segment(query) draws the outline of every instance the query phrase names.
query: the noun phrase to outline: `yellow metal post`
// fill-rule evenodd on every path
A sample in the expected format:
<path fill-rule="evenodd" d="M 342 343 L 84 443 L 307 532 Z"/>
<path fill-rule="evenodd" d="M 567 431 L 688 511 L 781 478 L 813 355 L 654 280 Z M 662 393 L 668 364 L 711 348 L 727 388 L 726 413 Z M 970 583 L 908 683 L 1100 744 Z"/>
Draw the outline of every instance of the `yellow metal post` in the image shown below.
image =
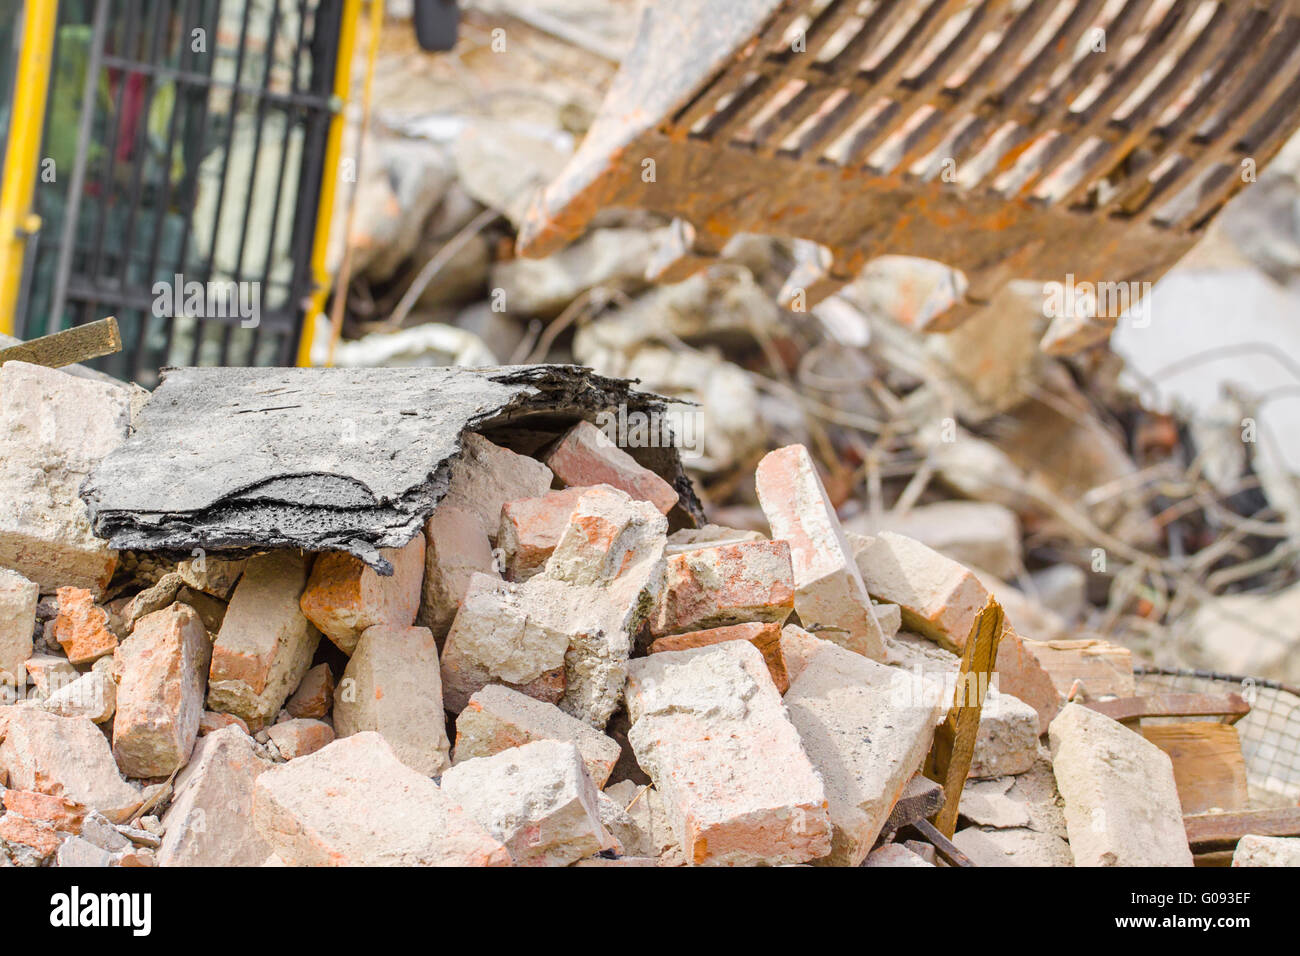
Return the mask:
<path fill-rule="evenodd" d="M 0 333 L 12 334 L 15 326 L 14 315 L 22 278 L 27 236 L 36 232 L 41 223 L 31 207 L 40 155 L 47 92 L 52 69 L 52 55 L 58 7 L 58 0 L 28 0 L 24 6 L 22 36 L 16 73 L 8 142 L 3 161 L 3 175 L 0 179 Z"/>
<path fill-rule="evenodd" d="M 334 94 L 341 108 L 332 119 L 327 141 L 312 251 L 311 265 L 314 288 L 305 313 L 297 360 L 298 366 L 309 366 L 316 317 L 322 314 L 330 287 L 330 275 L 325 263 L 333 210 L 339 176 L 343 132 L 346 119 L 342 106 L 348 101 L 351 88 L 352 62 L 361 10 L 362 0 L 344 0 L 334 87 Z M 370 37 L 367 67 L 367 89 L 374 63 L 383 16 L 383 0 L 371 0 Z"/>

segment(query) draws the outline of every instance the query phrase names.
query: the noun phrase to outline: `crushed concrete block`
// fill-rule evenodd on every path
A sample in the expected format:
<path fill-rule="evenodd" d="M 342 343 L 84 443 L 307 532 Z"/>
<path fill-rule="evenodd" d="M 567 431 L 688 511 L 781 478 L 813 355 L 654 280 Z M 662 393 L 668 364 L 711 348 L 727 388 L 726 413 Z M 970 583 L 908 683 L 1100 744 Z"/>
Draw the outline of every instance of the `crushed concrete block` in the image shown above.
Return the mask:
<path fill-rule="evenodd" d="M 266 729 L 271 742 L 286 760 L 291 760 L 317 751 L 335 739 L 335 732 L 329 723 L 319 720 L 307 718 L 294 718 L 277 723 Z"/>
<path fill-rule="evenodd" d="M 850 530 L 868 536 L 891 532 L 916 540 L 963 565 L 985 569 L 1000 578 L 1015 577 L 1022 569 L 1021 532 L 1016 513 L 999 503 L 953 500 L 917 506 L 901 515 L 893 511 L 876 514 L 865 512 L 846 523 Z"/>
<path fill-rule="evenodd" d="M 99 812 L 112 821 L 121 822 L 141 804 L 141 791 L 121 778 L 107 738 L 89 719 L 59 717 L 34 708 L 10 707 L 0 709 L 0 773 L 12 788 L 60 795 Z"/>
<path fill-rule="evenodd" d="M 979 867 L 1068 867 L 1074 865 L 1074 858 L 1071 854 L 1071 845 L 1057 836 L 1024 828 L 992 829 L 969 827 L 956 833 L 953 840 L 956 846 Z"/>
<path fill-rule="evenodd" d="M 597 792 L 597 805 L 601 824 L 611 838 L 613 852 L 622 857 L 630 855 L 627 849 L 628 844 L 634 847 L 639 845 L 641 838 L 640 830 L 636 822 L 620 803 L 602 792 Z"/>
<path fill-rule="evenodd" d="M 788 678 L 791 683 L 796 681 L 814 655 L 827 646 L 834 646 L 831 641 L 824 640 L 812 634 L 795 624 L 786 624 L 781 630 L 780 647 Z"/>
<path fill-rule="evenodd" d="M 624 492 L 634 499 L 650 502 L 664 515 L 678 504 L 678 492 L 656 473 L 638 463 L 633 457 L 609 439 L 601 429 L 586 421 L 580 421 L 566 432 L 544 460 L 558 479 L 568 487 L 607 484 Z"/>
<path fill-rule="evenodd" d="M 26 681 L 25 662 L 32 656 L 37 602 L 39 598 L 39 586 L 15 571 L 0 567 L 0 682 L 14 685 Z"/>
<path fill-rule="evenodd" d="M 55 855 L 54 865 L 60 867 L 95 868 L 105 868 L 110 866 L 113 858 L 108 852 L 79 837 L 67 837 L 60 843 Z"/>
<path fill-rule="evenodd" d="M 401 763 L 379 734 L 364 732 L 336 740 L 319 751 L 260 774 L 255 783 L 253 822 L 272 852 L 290 866 L 374 866 L 390 865 L 505 866 L 512 861 L 505 847 L 427 777 Z"/>
<path fill-rule="evenodd" d="M 833 834 L 831 851 L 817 862 L 825 865 L 858 866 L 866 859 L 893 807 L 913 775 L 919 771 L 933 739 L 933 731 L 943 705 L 937 688 L 925 681 L 832 644 L 813 656 L 787 692 L 784 701 L 810 761 L 822 778 L 828 799 Z"/>
<path fill-rule="evenodd" d="M 862 865 L 868 867 L 933 867 L 932 863 L 926 860 L 902 844 L 891 843 L 871 852 Z"/>
<path fill-rule="evenodd" d="M 989 686 L 982 706 L 979 730 L 968 776 L 974 778 L 998 777 L 1026 772 L 1037 760 L 1039 740 L 1038 715 L 1034 709 L 1013 696 L 1001 693 Z"/>
<path fill-rule="evenodd" d="M 564 866 L 614 846 L 613 839 L 601 824 L 597 789 L 585 769 L 580 751 L 568 741 L 541 740 L 456 764 L 441 776 L 442 793 L 466 809 L 490 834 L 503 843 L 517 864 L 538 866 Z"/>
<path fill-rule="evenodd" d="M 729 642 L 691 650 L 657 654 L 631 661 L 627 696 L 632 725 L 628 736 L 639 763 L 652 778 L 668 809 L 671 825 L 690 864 L 738 865 L 800 863 L 825 856 L 832 848 L 826 789 L 804 752 L 759 651 L 747 642 Z"/>
<path fill-rule="evenodd" d="M 1192 866 L 1192 862 L 1170 758 L 1152 743 L 1117 722 L 1077 703 L 1067 704 L 1048 728 L 1054 772 L 1062 799 L 1069 837 L 1076 866 Z"/>
<path fill-rule="evenodd" d="M 381 549 L 381 554 L 393 567 L 393 575 L 381 576 L 349 553 L 333 551 L 318 555 L 313 563 L 311 575 L 299 601 L 302 612 L 318 629 L 346 654 L 351 654 L 362 632 L 371 626 L 409 627 L 415 620 L 420 604 L 425 561 L 425 538 L 418 534 L 403 549 Z"/>
<path fill-rule="evenodd" d="M 858 568 L 872 595 L 880 600 L 901 606 L 903 627 L 927 637 L 949 650 L 959 653 L 965 645 L 976 616 L 987 601 L 988 593 L 973 572 L 918 541 L 896 534 L 885 532 L 870 538 L 851 536 Z"/>
<path fill-rule="evenodd" d="M 119 642 L 109 627 L 107 611 L 94 603 L 94 595 L 90 590 L 72 587 L 58 587 L 59 613 L 52 623 L 51 636 L 58 642 L 73 665 L 88 664 L 114 651 Z"/>
<path fill-rule="evenodd" d="M 425 524 L 424 534 L 426 542 L 424 575 L 421 601 L 416 623 L 430 629 L 439 640 L 445 637 L 469 588 L 470 582 L 476 573 L 500 577 L 491 543 L 478 515 L 443 503 Z"/>
<path fill-rule="evenodd" d="M 0 498 L 6 505 L 0 512 L 0 564 L 23 575 L 48 593 L 63 585 L 91 590 L 93 601 L 109 583 L 116 565 L 116 553 L 92 532 L 87 509 L 78 496 L 79 489 L 93 468 L 125 439 L 131 419 L 131 390 L 116 385 L 79 378 L 61 371 L 12 360 L 0 367 Z"/>
<path fill-rule="evenodd" d="M 626 855 L 651 857 L 677 865 L 684 863 L 680 847 L 670 825 L 662 796 L 652 786 L 642 785 L 626 780 L 608 787 L 602 794 L 623 808 L 623 812 L 635 825 L 635 833 L 620 831 L 619 839 Z"/>
<path fill-rule="evenodd" d="M 796 591 L 794 604 L 803 626 L 822 625 L 825 638 L 878 661 L 885 656 L 883 632 L 874 615 L 868 593 L 838 519 L 807 449 L 800 445 L 790 445 L 767 454 L 760 462 L 755 476 L 759 501 L 775 538 L 789 541 Z"/>
<path fill-rule="evenodd" d="M 81 675 L 66 657 L 50 654 L 35 654 L 24 663 L 28 678 L 42 697 L 47 697 L 77 680 Z"/>
<path fill-rule="evenodd" d="M 177 563 L 176 572 L 187 586 L 227 602 L 247 563 L 247 558 L 225 558 L 212 555 L 203 554 Z"/>
<path fill-rule="evenodd" d="M 253 798 L 255 782 L 259 775 L 275 766 L 261 754 L 251 738 L 234 726 L 212 732 L 199 740 L 189 763 L 176 778 L 174 794 L 163 820 L 164 834 L 157 854 L 160 866 L 256 866 L 271 852 L 253 824 Z"/>
<path fill-rule="evenodd" d="M 255 731 L 271 720 L 308 670 L 321 635 L 301 611 L 298 601 L 307 580 L 307 559 L 296 552 L 279 551 L 250 559 L 233 593 L 229 607 L 213 648 L 208 695 L 210 709 L 237 715 Z"/>
<path fill-rule="evenodd" d="M 762 653 L 770 674 L 779 693 L 783 694 L 789 689 L 790 681 L 782 651 L 782 626 L 778 623 L 750 622 L 661 637 L 652 642 L 649 648 L 650 654 L 683 650 L 736 640 L 749 641 Z"/>
<path fill-rule="evenodd" d="M 117 685 L 112 675 L 113 659 L 105 657 L 97 661 L 90 672 L 81 675 L 55 690 L 36 705 L 50 713 L 65 717 L 85 717 L 97 724 L 102 724 L 112 719 L 115 713 Z"/>
<path fill-rule="evenodd" d="M 122 772 L 129 777 L 164 777 L 186 762 L 197 736 L 212 645 L 198 615 L 187 605 L 175 604 L 140 619 L 131 637 L 118 648 L 114 658 L 114 673 L 118 682 L 116 715 L 113 724 L 113 753 Z"/>
<path fill-rule="evenodd" d="M 228 727 L 235 727 L 245 734 L 249 734 L 249 728 L 243 720 L 232 714 L 221 713 L 209 710 L 203 712 L 200 719 L 199 730 L 199 735 L 203 736 Z"/>
<path fill-rule="evenodd" d="M 1018 794 L 1014 795 L 1009 793 L 1015 781 L 1013 777 L 1007 776 L 1001 778 L 968 781 L 963 788 L 960 799 L 960 815 L 976 826 L 1004 829 L 1023 827 L 1033 829 L 1027 801 Z"/>
<path fill-rule="evenodd" d="M 1233 854 L 1231 865 L 1235 867 L 1300 867 L 1300 837 L 1272 837 L 1249 834 L 1242 837 L 1239 841 Z"/>
<path fill-rule="evenodd" d="M 893 638 L 900 631 L 902 624 L 901 607 L 895 604 L 873 602 L 873 612 L 884 636 L 887 639 Z"/>
<path fill-rule="evenodd" d="M 620 755 L 620 748 L 614 740 L 555 707 L 500 685 L 488 685 L 474 694 L 456 721 L 456 741 L 452 759 L 454 764 L 478 757 L 488 756 L 538 740 L 557 740 L 569 742 L 578 748 L 587 772 L 598 789 L 605 785 Z"/>
<path fill-rule="evenodd" d="M 544 495 L 550 488 L 554 477 L 550 468 L 536 460 L 501 447 L 472 431 L 462 434 L 462 447 L 460 455 L 452 461 L 447 491 L 437 508 L 451 507 L 475 516 L 482 530 L 495 545 L 500 524 L 502 507 L 506 502 Z"/>
<path fill-rule="evenodd" d="M 752 621 L 783 623 L 794 609 L 796 600 L 790 546 L 784 539 L 702 548 L 668 556 L 663 586 L 651 622 L 652 633 L 659 635 L 681 633 Z"/>
<path fill-rule="evenodd" d="M 541 571 L 560 540 L 579 498 L 588 488 L 580 486 L 549 492 L 543 496 L 507 502 L 503 507 L 497 541 L 504 559 L 506 580 L 524 581 Z"/>
<path fill-rule="evenodd" d="M 170 572 L 165 574 L 153 585 L 131 598 L 117 615 L 119 624 L 118 633 L 124 637 L 130 633 L 138 620 L 146 615 L 161 610 L 170 605 L 177 599 L 178 592 L 183 585 L 183 580 L 178 573 Z"/>
<path fill-rule="evenodd" d="M 297 718 L 322 718 L 330 711 L 333 701 L 335 682 L 328 664 L 323 663 L 313 667 L 308 671 L 287 703 L 286 708 L 290 715 Z"/>
<path fill-rule="evenodd" d="M 472 694 L 490 683 L 503 683 L 540 700 L 557 703 L 563 695 L 565 654 L 575 634 L 586 628 L 600 628 L 590 612 L 599 599 L 598 589 L 574 587 L 539 576 L 521 584 L 506 583 L 490 575 L 475 575 L 446 639 L 441 659 L 444 706 L 455 714 L 463 710 Z"/>
<path fill-rule="evenodd" d="M 335 692 L 333 716 L 335 734 L 343 738 L 366 730 L 379 733 L 401 761 L 426 776 L 438 776 L 449 764 L 449 749 L 443 705 L 442 680 L 436 642 L 427 628 L 375 626 L 364 632 Z"/>

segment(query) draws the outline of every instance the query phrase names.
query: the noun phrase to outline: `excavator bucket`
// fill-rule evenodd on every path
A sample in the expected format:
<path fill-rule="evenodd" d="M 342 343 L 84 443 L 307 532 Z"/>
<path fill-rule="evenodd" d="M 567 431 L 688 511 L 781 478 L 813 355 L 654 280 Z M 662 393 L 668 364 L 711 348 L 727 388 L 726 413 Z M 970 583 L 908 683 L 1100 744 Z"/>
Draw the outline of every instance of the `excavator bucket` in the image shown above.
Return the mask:
<path fill-rule="evenodd" d="M 647 208 L 674 219 L 673 239 L 651 266 L 651 280 L 675 282 L 707 266 L 735 233 L 759 233 L 806 240 L 782 299 L 809 307 L 853 279 L 869 260 L 887 253 L 935 259 L 964 272 L 967 284 L 958 303 L 926 327 L 949 330 L 989 302 L 1012 279 L 1119 285 L 1141 293 L 1193 246 L 1216 213 L 1262 169 L 1300 123 L 1300 0 L 677 0 L 646 5 L 635 42 L 585 139 L 562 174 L 537 197 L 520 236 L 520 254 L 543 257 L 580 235 L 599 209 L 614 206 Z M 1119 316 L 1098 313 L 1048 334 L 1047 350 L 1066 353 L 1105 339 Z"/>

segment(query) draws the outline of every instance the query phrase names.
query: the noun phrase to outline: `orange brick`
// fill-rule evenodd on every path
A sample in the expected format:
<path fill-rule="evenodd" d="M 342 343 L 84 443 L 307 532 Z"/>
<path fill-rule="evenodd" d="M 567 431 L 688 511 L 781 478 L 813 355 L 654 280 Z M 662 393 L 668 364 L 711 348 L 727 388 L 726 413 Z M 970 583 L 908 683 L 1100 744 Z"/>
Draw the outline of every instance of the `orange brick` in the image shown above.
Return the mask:
<path fill-rule="evenodd" d="M 86 814 L 86 807 L 64 797 L 27 790 L 6 790 L 2 799 L 5 809 L 29 820 L 47 824 L 56 829 L 75 834 L 79 833 Z"/>
<path fill-rule="evenodd" d="M 762 654 L 778 691 L 784 695 L 790 683 L 780 642 L 782 627 L 779 623 L 763 622 L 748 622 L 739 624 L 662 637 L 655 640 L 649 647 L 650 654 L 683 650 L 731 641 L 743 640 L 753 644 Z"/>
<path fill-rule="evenodd" d="M 599 428 L 583 420 L 565 434 L 547 458 L 546 463 L 558 478 L 568 487 L 607 484 L 623 491 L 634 499 L 649 501 L 662 513 L 667 514 L 678 502 L 678 494 L 670 484 L 654 472 L 638 463 L 631 455 L 611 442 Z"/>
<path fill-rule="evenodd" d="M 795 595 L 789 545 L 784 541 L 760 541 L 698 549 L 668 557 L 662 593 L 651 623 L 652 632 L 657 635 L 682 633 L 750 621 L 782 623 L 793 610 Z"/>
<path fill-rule="evenodd" d="M 41 859 L 47 858 L 55 853 L 61 840 L 57 832 L 47 824 L 32 820 L 11 811 L 0 818 L 0 838 L 10 843 L 23 845 L 35 850 Z"/>
<path fill-rule="evenodd" d="M 94 595 L 90 590 L 73 587 L 61 587 L 56 590 L 60 610 L 53 624 L 54 636 L 72 664 L 86 664 L 113 652 L 117 645 L 117 639 L 108 626 L 108 616 L 106 610 L 94 604 Z"/>

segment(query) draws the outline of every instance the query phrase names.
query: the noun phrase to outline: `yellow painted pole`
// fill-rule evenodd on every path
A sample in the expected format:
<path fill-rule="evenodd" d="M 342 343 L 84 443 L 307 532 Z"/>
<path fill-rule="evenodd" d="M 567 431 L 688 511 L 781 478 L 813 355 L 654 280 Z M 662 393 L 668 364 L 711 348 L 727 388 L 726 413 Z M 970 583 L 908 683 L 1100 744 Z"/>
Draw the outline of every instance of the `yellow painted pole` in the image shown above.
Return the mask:
<path fill-rule="evenodd" d="M 49 80 L 53 70 L 52 55 L 58 8 L 58 0 L 27 0 L 24 6 L 22 35 L 16 72 L 9 136 L 3 162 L 3 175 L 0 179 L 0 333 L 12 334 L 15 327 L 15 310 L 22 278 L 27 236 L 35 233 L 41 226 L 32 204 L 40 152 Z"/>
<path fill-rule="evenodd" d="M 305 313 L 297 360 L 297 366 L 310 366 L 316 316 L 322 315 L 330 287 L 330 275 L 326 263 L 332 215 L 338 185 L 343 133 L 346 119 L 342 106 L 348 101 L 351 88 L 351 73 L 362 0 L 344 0 L 334 87 L 334 95 L 340 104 L 339 112 L 332 118 L 328 135 L 312 251 L 311 265 L 314 288 Z M 371 0 L 370 39 L 368 54 L 366 88 L 368 93 L 383 17 L 383 0 Z"/>

